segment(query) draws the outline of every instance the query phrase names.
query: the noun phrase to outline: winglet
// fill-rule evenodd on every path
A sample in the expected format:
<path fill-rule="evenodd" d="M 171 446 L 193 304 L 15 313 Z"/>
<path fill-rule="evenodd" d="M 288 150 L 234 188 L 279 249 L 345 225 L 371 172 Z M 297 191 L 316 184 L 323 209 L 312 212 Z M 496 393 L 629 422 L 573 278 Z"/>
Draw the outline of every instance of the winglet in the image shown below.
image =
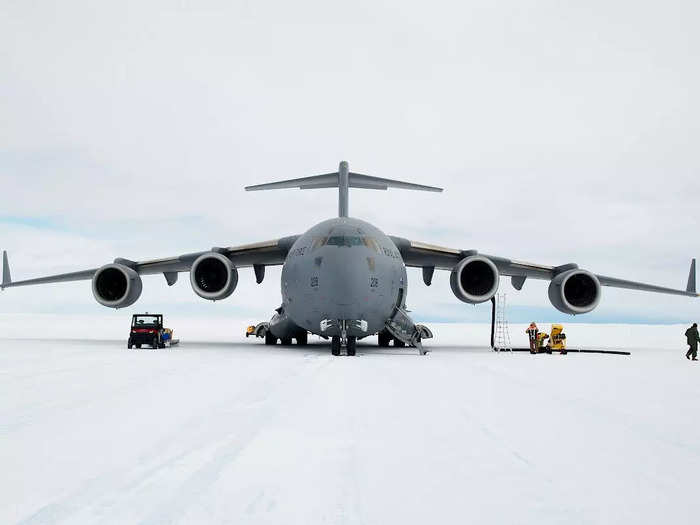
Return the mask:
<path fill-rule="evenodd" d="M 3 263 L 2 284 L 0 285 L 0 289 L 5 289 L 3 288 L 11 283 L 11 278 L 7 252 L 3 250 Z"/>
<path fill-rule="evenodd" d="M 692 259 L 687 285 L 686 291 L 690 293 L 697 293 L 696 288 L 696 259 Z"/>

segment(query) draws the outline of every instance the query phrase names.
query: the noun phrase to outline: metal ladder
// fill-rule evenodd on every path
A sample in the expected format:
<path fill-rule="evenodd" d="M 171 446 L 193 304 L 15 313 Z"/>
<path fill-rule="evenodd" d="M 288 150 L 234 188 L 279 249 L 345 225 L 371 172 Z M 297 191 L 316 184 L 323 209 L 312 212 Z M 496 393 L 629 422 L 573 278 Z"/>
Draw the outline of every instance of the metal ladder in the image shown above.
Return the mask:
<path fill-rule="evenodd" d="M 505 317 L 506 303 L 506 293 L 496 295 L 495 310 L 495 324 L 494 351 L 508 351 L 512 352 L 512 345 L 510 337 L 508 322 Z"/>

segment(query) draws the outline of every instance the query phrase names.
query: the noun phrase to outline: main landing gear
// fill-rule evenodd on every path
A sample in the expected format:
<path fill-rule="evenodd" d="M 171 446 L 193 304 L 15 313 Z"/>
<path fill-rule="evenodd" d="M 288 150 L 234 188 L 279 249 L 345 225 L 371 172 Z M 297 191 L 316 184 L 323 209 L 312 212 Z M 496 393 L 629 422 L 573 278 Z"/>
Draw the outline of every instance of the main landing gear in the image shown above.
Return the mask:
<path fill-rule="evenodd" d="M 291 346 L 294 338 L 297 345 L 304 346 L 308 344 L 308 332 L 301 332 L 293 336 L 279 338 L 280 343 L 284 346 Z M 267 329 L 264 336 L 266 345 L 276 345 L 278 340 L 279 339 L 268 330 Z"/>

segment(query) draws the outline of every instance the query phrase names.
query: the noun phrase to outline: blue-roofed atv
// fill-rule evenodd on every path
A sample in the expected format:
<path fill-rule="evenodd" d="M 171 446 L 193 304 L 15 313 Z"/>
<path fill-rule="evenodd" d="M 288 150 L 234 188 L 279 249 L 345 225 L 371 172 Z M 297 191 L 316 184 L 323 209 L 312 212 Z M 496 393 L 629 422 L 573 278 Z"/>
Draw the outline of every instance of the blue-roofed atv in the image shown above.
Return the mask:
<path fill-rule="evenodd" d="M 152 348 L 164 348 L 178 344 L 180 341 L 172 338 L 172 329 L 163 327 L 163 314 L 146 314 L 134 314 L 132 317 L 131 328 L 127 346 L 129 350 L 134 346 L 139 349 L 144 345 L 150 346 Z"/>

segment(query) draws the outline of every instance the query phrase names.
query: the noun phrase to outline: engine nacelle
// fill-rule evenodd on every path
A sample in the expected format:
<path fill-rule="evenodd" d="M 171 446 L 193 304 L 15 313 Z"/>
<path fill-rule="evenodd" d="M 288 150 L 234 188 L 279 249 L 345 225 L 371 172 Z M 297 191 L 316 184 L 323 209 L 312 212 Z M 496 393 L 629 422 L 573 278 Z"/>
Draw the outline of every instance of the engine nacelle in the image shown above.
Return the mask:
<path fill-rule="evenodd" d="M 198 257 L 193 264 L 190 270 L 190 282 L 195 293 L 201 297 L 208 300 L 220 300 L 226 298 L 231 295 L 237 286 L 238 278 L 238 274 L 237 270 L 230 259 L 220 253 L 214 252 L 209 252 Z"/>
<path fill-rule="evenodd" d="M 549 298 L 553 306 L 563 313 L 572 314 L 581 314 L 591 312 L 598 304 L 601 297 L 601 286 L 597 277 L 590 272 L 583 270 L 573 269 L 564 272 L 558 275 L 551 281 L 548 291 Z"/>
<path fill-rule="evenodd" d="M 114 308 L 123 308 L 128 307 L 135 303 L 141 295 L 142 289 L 142 280 L 138 273 L 125 265 L 113 263 L 100 267 L 94 275 L 92 281 L 92 289 L 95 299 L 104 306 Z"/>
<path fill-rule="evenodd" d="M 474 255 L 462 259 L 455 267 L 452 271 L 450 278 L 450 282 L 453 292 L 457 298 L 464 302 L 472 304 L 477 304 L 490 300 L 497 292 L 499 285 L 499 271 L 493 262 L 484 256 Z"/>

